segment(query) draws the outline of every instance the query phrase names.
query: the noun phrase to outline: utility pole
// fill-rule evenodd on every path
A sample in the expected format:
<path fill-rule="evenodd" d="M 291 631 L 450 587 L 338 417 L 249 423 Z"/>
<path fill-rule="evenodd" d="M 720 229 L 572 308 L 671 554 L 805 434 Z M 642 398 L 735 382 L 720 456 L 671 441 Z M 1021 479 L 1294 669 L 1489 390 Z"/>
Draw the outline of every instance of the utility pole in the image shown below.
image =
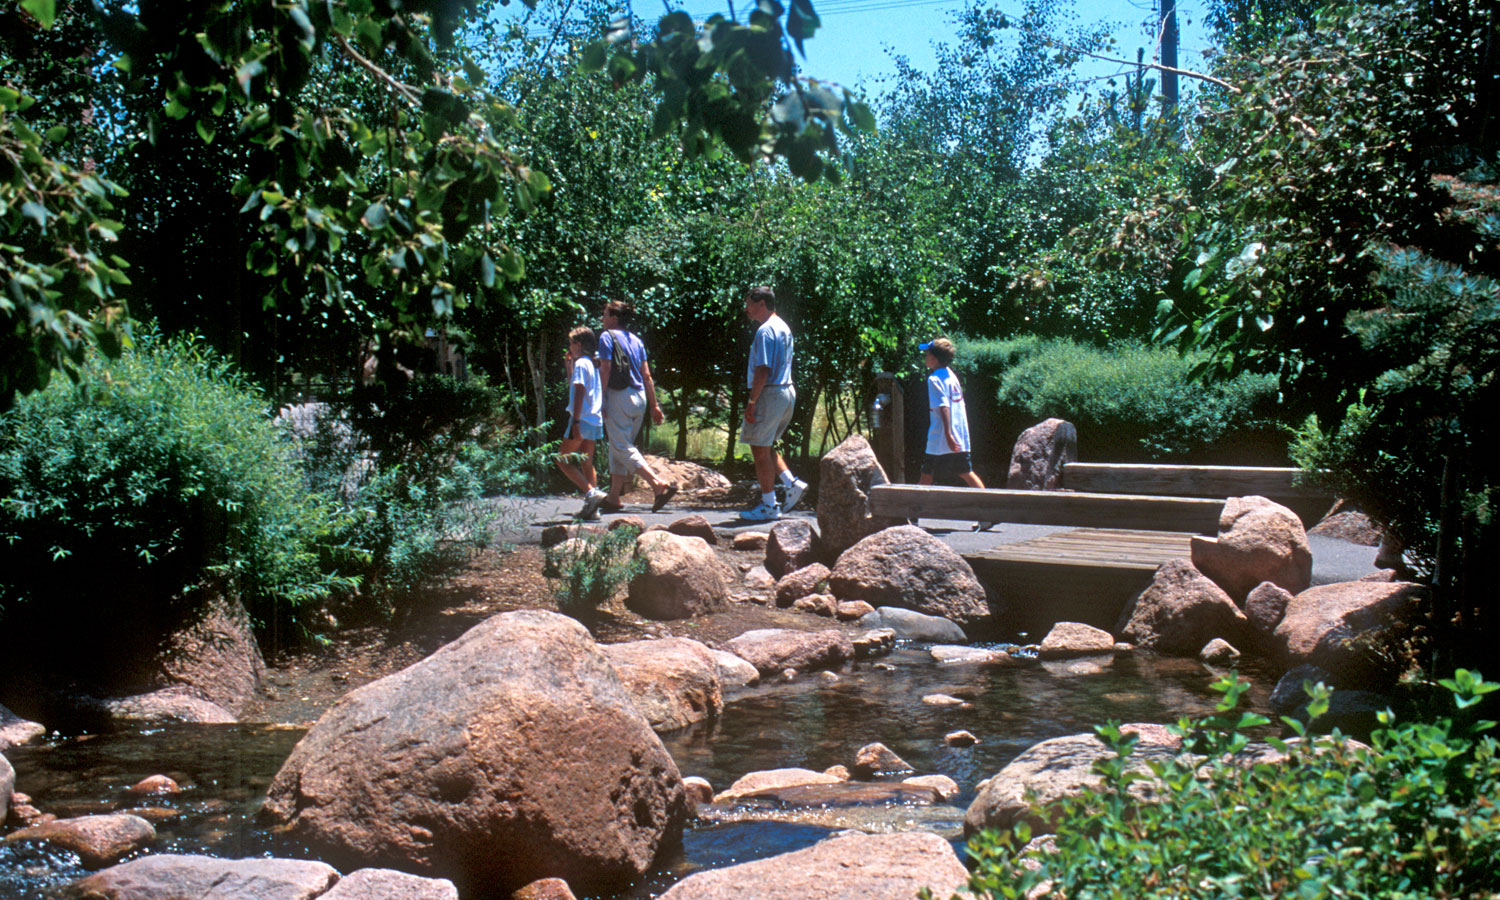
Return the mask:
<path fill-rule="evenodd" d="M 1178 32 L 1175 0 L 1161 0 L 1159 33 L 1161 37 L 1161 63 L 1166 69 L 1161 72 L 1163 97 L 1167 108 L 1176 107 L 1179 99 L 1177 74 L 1174 70 L 1178 68 Z"/>

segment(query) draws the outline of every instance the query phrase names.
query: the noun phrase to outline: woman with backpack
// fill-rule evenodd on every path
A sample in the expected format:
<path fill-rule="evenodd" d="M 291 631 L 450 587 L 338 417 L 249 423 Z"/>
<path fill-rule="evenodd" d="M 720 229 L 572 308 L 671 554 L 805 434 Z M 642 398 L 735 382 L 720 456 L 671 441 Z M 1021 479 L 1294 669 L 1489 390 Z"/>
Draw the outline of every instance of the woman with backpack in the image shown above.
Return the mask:
<path fill-rule="evenodd" d="M 660 480 L 634 444 L 648 409 L 655 424 L 662 424 L 664 416 L 658 404 L 644 345 L 629 329 L 635 308 L 628 301 L 614 300 L 609 302 L 601 313 L 602 329 L 598 342 L 600 379 L 605 385 L 603 408 L 609 447 L 610 489 L 598 506 L 606 512 L 618 512 L 623 506 L 622 491 L 629 475 L 638 472 L 654 492 L 652 511 L 659 511 L 678 491 L 677 485 Z"/>

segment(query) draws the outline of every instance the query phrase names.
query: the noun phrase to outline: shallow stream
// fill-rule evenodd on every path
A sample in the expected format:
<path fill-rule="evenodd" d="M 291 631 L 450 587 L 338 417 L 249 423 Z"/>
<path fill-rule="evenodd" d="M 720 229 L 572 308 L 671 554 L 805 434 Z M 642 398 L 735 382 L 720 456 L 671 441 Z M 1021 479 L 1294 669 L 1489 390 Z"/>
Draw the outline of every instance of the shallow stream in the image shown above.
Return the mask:
<path fill-rule="evenodd" d="M 618 900 L 650 898 L 693 871 L 757 859 L 806 847 L 839 828 L 934 831 L 953 841 L 962 854 L 962 817 L 978 785 L 1036 741 L 1085 731 L 1102 722 L 1168 722 L 1209 712 L 1218 696 L 1209 689 L 1219 673 L 1193 661 L 1139 654 L 1012 667 L 966 664 L 938 665 L 920 644 L 841 672 L 836 682 L 814 674 L 729 695 L 722 718 L 662 737 L 683 775 L 702 775 L 719 791 L 747 772 L 774 768 L 852 766 L 859 747 L 881 741 L 923 774 L 944 774 L 957 781 L 962 793 L 949 803 L 924 807 L 872 807 L 790 812 L 711 807 L 685 833 L 683 852 Z M 304 730 L 298 726 L 175 726 L 134 733 L 56 739 L 6 753 L 17 772 L 16 790 L 30 795 L 36 808 L 64 817 L 149 807 L 159 835 L 153 853 L 203 853 L 228 857 L 308 855 L 256 823 L 255 814 L 271 779 Z M 66 896 L 64 888 L 85 873 L 72 853 L 27 842 L 0 844 L 0 896 L 9 900 L 53 900 Z M 180 794 L 138 799 L 126 789 L 152 774 L 167 774 L 184 787 Z M 1240 673 L 1257 683 L 1249 695 L 1253 707 L 1264 712 L 1270 683 L 1266 673 L 1249 668 Z M 949 747 L 943 735 L 967 729 L 980 739 L 975 747 Z M 963 699 L 965 707 L 924 704 L 923 696 L 940 693 Z"/>

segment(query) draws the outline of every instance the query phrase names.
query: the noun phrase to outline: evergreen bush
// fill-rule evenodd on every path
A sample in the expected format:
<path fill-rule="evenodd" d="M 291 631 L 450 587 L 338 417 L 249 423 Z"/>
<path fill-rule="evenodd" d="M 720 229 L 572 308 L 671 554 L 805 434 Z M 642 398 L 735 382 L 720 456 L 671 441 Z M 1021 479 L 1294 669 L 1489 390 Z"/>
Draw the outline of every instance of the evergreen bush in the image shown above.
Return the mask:
<path fill-rule="evenodd" d="M 551 549 L 547 561 L 548 573 L 554 575 L 553 595 L 560 611 L 580 619 L 609 601 L 619 590 L 644 569 L 644 561 L 635 556 L 635 546 L 640 530 L 626 525 L 600 534 L 582 534 Z"/>
<path fill-rule="evenodd" d="M 130 622 L 209 579 L 230 578 L 258 624 L 264 625 L 279 613 L 292 617 L 337 589 L 353 587 L 352 577 L 335 574 L 336 534 L 344 524 L 327 498 L 304 484 L 288 435 L 268 417 L 268 400 L 197 339 L 166 339 L 149 333 L 117 360 L 92 356 L 82 365 L 78 382 L 55 378 L 46 389 L 23 397 L 0 421 L 0 615 L 50 616 L 61 622 Z"/>
<path fill-rule="evenodd" d="M 1262 432 L 1275 431 L 1276 377 L 1248 373 L 1208 386 L 1188 379 L 1198 360 L 1168 350 L 1127 343 L 1100 348 L 1066 339 L 1049 339 L 1027 336 L 1003 341 L 963 342 L 958 349 L 961 369 L 999 384 L 996 399 L 1002 413 L 1014 410 L 1022 421 L 1033 422 L 1053 416 L 1069 420 L 1079 429 L 1081 451 L 1088 459 L 1115 462 L 1147 460 L 1262 462 L 1236 457 L 1252 453 L 1264 454 Z M 1278 446 L 1269 452 L 1284 457 L 1285 439 Z"/>
<path fill-rule="evenodd" d="M 1313 740 L 1297 719 L 1282 719 L 1298 739 L 1269 741 L 1280 760 L 1246 754 L 1247 732 L 1269 723 L 1264 717 L 1235 711 L 1246 685 L 1231 674 L 1215 686 L 1225 695 L 1213 717 L 1176 726 L 1188 753 L 1140 772 L 1126 765 L 1136 739 L 1113 726 L 1100 727 L 1098 734 L 1117 754 L 1094 765 L 1104 781 L 1096 789 L 1048 806 L 1044 819 L 1064 824 L 1048 841 L 1031 843 L 1031 831 L 1024 823 L 1008 833 L 986 830 L 969 844 L 977 863 L 967 893 L 990 898 L 1205 898 L 1492 898 L 1500 888 L 1500 762 L 1492 722 L 1479 720 L 1474 707 L 1500 686 L 1463 669 L 1441 683 L 1455 703 L 1453 712 L 1434 721 L 1397 723 L 1387 711 L 1367 748 L 1339 735 Z M 1156 802 L 1142 802 L 1128 793 L 1131 782 L 1151 778 L 1159 788 Z M 1329 691 L 1313 685 L 1311 711 L 1314 717 L 1327 710 Z"/>

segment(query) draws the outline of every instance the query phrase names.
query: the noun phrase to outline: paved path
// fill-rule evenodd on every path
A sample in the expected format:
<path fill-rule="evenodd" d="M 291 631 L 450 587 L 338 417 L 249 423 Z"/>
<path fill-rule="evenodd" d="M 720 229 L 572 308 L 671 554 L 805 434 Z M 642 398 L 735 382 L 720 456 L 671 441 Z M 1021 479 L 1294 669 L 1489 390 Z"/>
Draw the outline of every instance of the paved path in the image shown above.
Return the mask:
<path fill-rule="evenodd" d="M 518 543 L 538 543 L 542 529 L 549 525 L 571 522 L 582 501 L 577 497 L 544 496 L 520 498 L 500 498 L 493 501 L 502 511 L 502 524 L 508 527 L 503 539 Z M 1071 529 L 1064 526 L 1001 524 L 984 533 L 973 531 L 973 522 L 922 518 L 920 525 L 960 553 L 977 551 Z M 1313 584 L 1355 580 L 1375 571 L 1373 561 L 1377 548 L 1358 545 L 1332 538 L 1310 535 L 1309 542 L 1314 555 Z M 643 504 L 628 504 L 622 514 L 639 516 L 648 525 L 669 523 L 689 514 L 703 515 L 715 529 L 737 532 L 747 530 L 768 531 L 771 523 L 750 521 L 740 518 L 740 510 L 714 507 L 698 508 L 675 502 L 656 514 Z M 816 526 L 816 516 L 811 510 L 797 509 L 786 517 L 807 519 Z M 606 513 L 602 518 L 605 523 L 612 517 Z"/>

